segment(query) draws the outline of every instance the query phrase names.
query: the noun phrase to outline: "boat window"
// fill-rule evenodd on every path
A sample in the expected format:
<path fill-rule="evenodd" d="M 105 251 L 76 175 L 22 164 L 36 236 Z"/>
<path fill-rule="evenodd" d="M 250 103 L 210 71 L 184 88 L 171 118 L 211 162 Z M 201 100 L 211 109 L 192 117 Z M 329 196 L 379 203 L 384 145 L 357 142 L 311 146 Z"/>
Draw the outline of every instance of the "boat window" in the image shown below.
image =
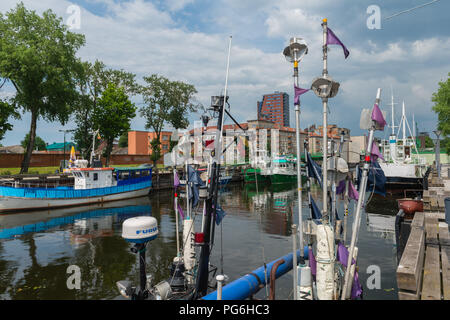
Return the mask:
<path fill-rule="evenodd" d="M 94 173 L 93 180 L 96 181 L 98 180 L 98 173 Z"/>

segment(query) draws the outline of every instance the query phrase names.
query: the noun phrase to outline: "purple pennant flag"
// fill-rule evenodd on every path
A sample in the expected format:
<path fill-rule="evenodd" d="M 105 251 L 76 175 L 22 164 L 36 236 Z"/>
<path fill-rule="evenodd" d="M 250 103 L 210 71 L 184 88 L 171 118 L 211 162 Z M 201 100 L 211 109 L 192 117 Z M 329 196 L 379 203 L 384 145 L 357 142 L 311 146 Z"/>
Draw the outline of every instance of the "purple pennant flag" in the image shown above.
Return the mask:
<path fill-rule="evenodd" d="M 345 191 L 346 181 L 345 179 L 341 181 L 340 180 L 338 187 L 336 189 L 336 194 L 343 194 Z"/>
<path fill-rule="evenodd" d="M 358 200 L 359 196 L 359 194 L 358 192 L 354 186 L 350 180 L 349 185 L 348 195 L 350 199 Z M 336 190 L 336 194 L 343 194 L 345 191 L 346 181 L 345 179 L 341 181 L 340 182 Z"/>
<path fill-rule="evenodd" d="M 294 85 L 294 93 L 295 91 L 294 100 L 294 104 L 296 105 L 300 103 L 300 95 L 304 94 L 305 93 L 311 89 L 303 89 L 298 87 Z"/>
<path fill-rule="evenodd" d="M 180 181 L 179 179 L 176 171 L 174 171 L 174 187 L 176 188 L 180 185 Z"/>
<path fill-rule="evenodd" d="M 377 144 L 374 140 L 372 144 L 371 154 L 372 158 L 371 156 L 372 162 L 373 162 L 377 160 L 379 158 L 383 160 L 384 160 L 384 158 L 380 152 Z"/>
<path fill-rule="evenodd" d="M 349 53 L 348 49 L 345 46 L 340 40 L 333 32 L 330 28 L 327 28 L 327 39 L 326 43 L 327 45 L 332 44 L 340 45 L 343 49 L 345 57 L 346 58 L 348 57 Z"/>
<path fill-rule="evenodd" d="M 184 213 L 179 203 L 177 207 L 178 209 L 178 211 L 182 219 L 184 219 Z"/>
<path fill-rule="evenodd" d="M 382 129 L 383 131 L 386 124 L 386 122 L 380 109 L 379 108 L 378 104 L 374 104 L 374 106 L 372 112 L 371 119 L 377 122 L 378 126 L 381 127 L 381 131 Z"/>
<path fill-rule="evenodd" d="M 341 243 L 339 243 L 338 246 L 337 259 L 340 263 L 346 267 L 347 267 L 348 258 L 349 254 L 348 249 Z M 358 273 L 355 271 L 354 278 L 351 293 L 351 299 L 355 299 L 361 296 L 362 292 L 362 287 L 359 281 Z M 352 265 L 356 263 L 356 262 L 353 258 L 351 263 Z"/>
<path fill-rule="evenodd" d="M 355 187 L 350 180 L 349 190 L 348 192 L 349 198 L 353 199 L 357 201 L 359 197 L 359 194 Z"/>

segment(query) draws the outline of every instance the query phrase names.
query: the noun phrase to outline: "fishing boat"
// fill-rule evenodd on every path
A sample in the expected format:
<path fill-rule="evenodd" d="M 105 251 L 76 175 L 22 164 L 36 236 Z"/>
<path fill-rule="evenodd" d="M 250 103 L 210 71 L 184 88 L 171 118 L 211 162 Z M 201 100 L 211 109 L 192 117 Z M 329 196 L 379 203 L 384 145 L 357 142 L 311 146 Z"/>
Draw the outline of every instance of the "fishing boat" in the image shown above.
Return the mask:
<path fill-rule="evenodd" d="M 93 204 L 139 197 L 149 194 L 152 183 L 152 168 L 129 168 L 97 167 L 101 162 L 96 160 L 94 150 L 91 154 L 91 164 L 95 164 L 95 167 L 88 167 L 88 161 L 83 159 L 76 159 L 74 146 L 69 154 L 69 167 L 64 169 L 62 174 L 49 175 L 27 176 L 20 175 L 0 180 L 0 212 L 5 213 L 67 207 Z M 93 139 L 95 144 L 95 135 L 99 133 L 95 130 Z"/>
<path fill-rule="evenodd" d="M 251 168 L 246 168 L 242 169 L 243 176 L 245 184 L 246 183 L 259 183 L 257 184 L 270 182 L 269 176 L 263 175 L 260 173 L 262 172 L 261 168 L 253 168 L 249 167 Z"/>
<path fill-rule="evenodd" d="M 109 167 L 107 168 L 72 168 L 64 174 L 53 176 L 39 176 L 34 179 L 30 177 L 17 176 L 9 179 L 3 180 L 0 186 L 0 212 L 4 213 L 76 206 L 100 203 L 144 196 L 149 193 L 152 183 L 152 168 L 115 168 Z M 60 181 L 66 182 L 60 186 Z"/>
<path fill-rule="evenodd" d="M 269 166 L 262 170 L 262 176 L 264 176 L 270 180 L 271 184 L 280 184 L 293 183 L 297 182 L 297 163 L 296 159 L 291 158 L 284 156 L 275 156 L 272 160 Z M 306 179 L 306 178 L 302 176 L 302 179 Z"/>
<path fill-rule="evenodd" d="M 270 159 L 267 155 L 267 150 L 256 150 L 251 158 L 250 167 L 242 169 L 245 184 L 246 183 L 266 183 L 271 181 L 268 176 L 262 174 L 263 170 L 264 172 L 270 164 Z"/>
<path fill-rule="evenodd" d="M 402 104 L 402 114 L 399 126 L 396 126 L 394 120 L 394 99 L 391 93 L 391 127 L 392 131 L 388 139 L 382 139 L 379 147 L 385 161 L 380 161 L 380 165 L 386 177 L 386 183 L 388 187 L 393 188 L 399 187 L 404 188 L 419 188 L 423 186 L 423 181 L 427 168 L 425 160 L 419 156 L 416 144 L 415 129 L 415 125 L 413 122 L 413 131 L 412 133 L 406 117 L 405 108 L 405 103 Z M 406 127 L 408 127 L 410 136 L 406 135 Z M 402 129 L 402 139 L 398 138 L 400 133 L 400 129 Z M 399 127 L 396 134 L 395 127 Z"/>

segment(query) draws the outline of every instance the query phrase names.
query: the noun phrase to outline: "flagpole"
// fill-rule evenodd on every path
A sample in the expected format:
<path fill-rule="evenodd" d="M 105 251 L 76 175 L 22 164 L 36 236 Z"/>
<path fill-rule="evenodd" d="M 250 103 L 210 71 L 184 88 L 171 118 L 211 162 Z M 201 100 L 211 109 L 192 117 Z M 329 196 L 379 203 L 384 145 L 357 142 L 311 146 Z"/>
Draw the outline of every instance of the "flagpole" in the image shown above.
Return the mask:
<path fill-rule="evenodd" d="M 328 97 L 322 97 L 323 109 L 323 161 L 322 165 L 323 183 L 323 221 L 326 225 L 329 221 L 327 192 L 328 193 L 327 167 L 327 153 L 328 149 L 327 128 L 327 121 Z M 328 75 L 327 64 L 327 19 L 323 19 L 323 74 L 322 74 L 325 79 Z"/>
<path fill-rule="evenodd" d="M 177 254 L 177 258 L 180 254 L 180 250 L 179 237 L 179 226 L 178 213 L 179 215 L 178 208 L 178 195 L 175 187 L 175 210 L 176 228 L 176 236 Z M 176 171 L 177 173 L 176 167 L 175 167 L 173 172 L 174 174 L 174 178 L 175 180 Z"/>
<path fill-rule="evenodd" d="M 369 133 L 369 138 L 367 147 L 365 155 L 365 160 L 363 168 L 362 176 L 359 187 L 359 194 L 356 212 L 353 223 L 352 230 L 352 235 L 346 269 L 343 289 L 342 292 L 341 299 L 344 300 L 349 297 L 351 286 L 353 279 L 350 279 L 350 272 L 354 253 L 359 231 L 361 216 L 361 210 L 365 195 L 366 186 L 367 186 L 368 175 L 371 159 L 371 153 L 373 140 L 374 136 L 374 132 L 376 128 L 376 122 L 372 119 L 372 124 Z M 378 88 L 376 98 L 375 104 L 379 105 L 381 94 L 381 88 Z"/>
<path fill-rule="evenodd" d="M 300 97 L 295 105 L 296 123 L 296 136 L 297 170 L 297 182 L 298 204 L 298 219 L 299 245 L 301 251 L 303 247 L 303 236 L 302 201 L 302 190 L 301 167 L 301 161 L 300 138 Z M 298 64 L 297 58 L 297 54 L 296 50 L 294 53 L 295 58 L 294 65 L 294 83 L 297 88 L 299 87 Z M 302 253 L 300 256 L 300 264 L 303 265 L 304 263 L 304 258 Z"/>

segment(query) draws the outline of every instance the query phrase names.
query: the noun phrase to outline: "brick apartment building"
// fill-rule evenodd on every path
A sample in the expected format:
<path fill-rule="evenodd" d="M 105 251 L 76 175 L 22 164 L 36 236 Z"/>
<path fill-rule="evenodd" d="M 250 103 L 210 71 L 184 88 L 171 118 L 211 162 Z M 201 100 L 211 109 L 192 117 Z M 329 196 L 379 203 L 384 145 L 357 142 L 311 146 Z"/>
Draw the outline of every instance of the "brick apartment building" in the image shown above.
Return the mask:
<path fill-rule="evenodd" d="M 128 131 L 128 155 L 151 155 L 152 151 L 150 143 L 156 136 L 156 132 L 138 131 Z M 161 153 L 162 155 L 168 152 L 170 148 L 170 141 L 172 132 L 168 131 L 162 131 L 160 136 L 161 146 Z"/>
<path fill-rule="evenodd" d="M 283 127 L 290 127 L 289 108 L 289 94 L 282 92 L 275 92 L 275 93 L 263 95 L 263 100 L 257 102 L 257 114 L 258 120 L 264 120 L 273 122 Z"/>

